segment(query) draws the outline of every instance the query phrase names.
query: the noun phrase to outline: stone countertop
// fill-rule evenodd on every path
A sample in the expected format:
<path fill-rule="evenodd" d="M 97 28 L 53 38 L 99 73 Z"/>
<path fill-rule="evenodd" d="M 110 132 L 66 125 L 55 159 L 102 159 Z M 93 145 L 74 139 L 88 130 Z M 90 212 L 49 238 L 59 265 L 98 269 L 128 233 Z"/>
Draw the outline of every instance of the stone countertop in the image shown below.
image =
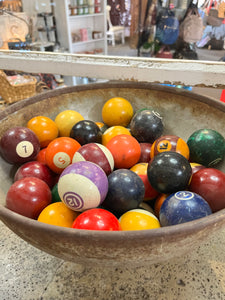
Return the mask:
<path fill-rule="evenodd" d="M 178 299 L 185 300 L 214 300 L 225 299 L 225 257 L 224 253 L 225 245 L 225 229 L 222 230 L 195 249 L 190 249 L 190 253 L 184 256 L 159 264 L 136 268 L 128 268 L 124 266 L 108 268 L 86 266 L 63 261 L 37 249 L 21 239 L 0 222 L 0 234 L 1 238 L 0 249 L 0 300 L 13 300 L 17 299 L 26 300 L 59 300 L 76 300 L 80 299 L 85 300 L 133 299 L 138 300 L 148 299 L 167 300 L 174 300 Z"/>

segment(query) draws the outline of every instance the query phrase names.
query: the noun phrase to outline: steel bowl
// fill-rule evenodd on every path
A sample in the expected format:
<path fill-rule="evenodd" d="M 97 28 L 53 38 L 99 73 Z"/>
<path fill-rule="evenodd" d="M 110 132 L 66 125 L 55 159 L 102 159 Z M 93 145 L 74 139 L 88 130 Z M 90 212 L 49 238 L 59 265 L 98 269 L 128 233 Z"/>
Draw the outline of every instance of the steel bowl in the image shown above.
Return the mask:
<path fill-rule="evenodd" d="M 204 241 L 225 226 L 225 209 L 201 219 L 178 225 L 160 228 L 152 230 L 111 232 L 101 231 L 78 230 L 49 225 L 28 218 L 11 211 L 4 206 L 6 194 L 12 182 L 12 175 L 15 167 L 0 159 L 0 179 L 1 183 L 0 194 L 0 217 L 3 223 L 24 240 L 41 250 L 65 260 L 83 264 L 121 265 L 122 264 L 139 266 L 164 261 L 186 253 Z M 165 127 L 164 134 L 178 135 L 185 140 L 196 130 L 203 128 L 210 128 L 218 131 L 223 134 L 225 126 L 225 104 L 204 96 L 199 95 L 183 89 L 178 89 L 155 84 L 127 82 L 106 82 L 94 84 L 63 88 L 47 92 L 13 104 L 0 113 L 0 137 L 8 128 L 19 125 L 25 125 L 30 118 L 39 115 L 44 115 L 54 119 L 59 112 L 68 109 L 73 109 L 79 112 L 87 119 L 95 121 L 101 121 L 101 110 L 105 102 L 109 99 L 116 96 L 124 97 L 132 103 L 134 110 L 146 107 L 154 107 L 162 116 Z M 217 167 L 225 173 L 225 163 L 223 162 Z"/>

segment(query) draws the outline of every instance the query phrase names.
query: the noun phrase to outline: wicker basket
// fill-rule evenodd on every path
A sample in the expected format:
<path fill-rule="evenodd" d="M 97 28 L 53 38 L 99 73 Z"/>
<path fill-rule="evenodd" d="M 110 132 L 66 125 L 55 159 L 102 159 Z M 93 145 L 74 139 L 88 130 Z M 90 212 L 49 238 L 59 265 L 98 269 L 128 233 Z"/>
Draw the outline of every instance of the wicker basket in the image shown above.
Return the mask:
<path fill-rule="evenodd" d="M 37 81 L 35 77 L 27 75 L 22 76 L 28 79 L 33 79 L 27 83 L 12 85 L 9 81 L 5 73 L 4 72 L 0 70 L 0 95 L 6 103 L 13 103 L 18 101 L 24 99 L 28 98 L 36 94 L 36 89 Z"/>

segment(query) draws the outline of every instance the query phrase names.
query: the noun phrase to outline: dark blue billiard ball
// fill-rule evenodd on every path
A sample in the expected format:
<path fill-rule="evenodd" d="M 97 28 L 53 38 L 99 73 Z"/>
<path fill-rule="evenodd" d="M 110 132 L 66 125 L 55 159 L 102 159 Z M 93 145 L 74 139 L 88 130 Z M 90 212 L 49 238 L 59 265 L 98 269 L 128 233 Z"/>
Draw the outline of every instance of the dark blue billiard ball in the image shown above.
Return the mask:
<path fill-rule="evenodd" d="M 145 193 L 145 189 L 144 184 L 141 178 L 137 174 L 132 171 L 128 169 L 119 169 L 112 172 L 108 177 L 108 192 L 106 197 L 102 204 L 102 207 L 112 212 L 117 216 L 121 215 L 127 211 L 133 209 L 138 208 L 141 202 L 143 201 Z"/>
<path fill-rule="evenodd" d="M 207 202 L 199 195 L 195 193 L 188 191 L 179 191 L 173 194 L 172 194 L 166 198 L 161 207 L 159 215 L 160 222 L 161 226 L 169 226 L 183 223 L 198 219 L 212 214 L 211 208 Z"/>

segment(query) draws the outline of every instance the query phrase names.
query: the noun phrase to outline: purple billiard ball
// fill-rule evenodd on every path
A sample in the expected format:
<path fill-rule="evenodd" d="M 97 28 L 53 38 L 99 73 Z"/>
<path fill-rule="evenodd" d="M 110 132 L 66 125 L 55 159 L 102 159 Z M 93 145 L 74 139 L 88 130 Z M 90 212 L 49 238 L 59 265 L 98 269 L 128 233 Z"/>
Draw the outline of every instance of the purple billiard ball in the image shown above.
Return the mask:
<path fill-rule="evenodd" d="M 187 222 L 201 218 L 212 214 L 212 211 L 209 205 L 204 198 L 197 194 L 189 191 L 179 191 L 175 193 L 168 196 L 163 203 L 160 209 L 159 217 L 161 226 L 168 226 L 175 225 Z"/>
<path fill-rule="evenodd" d="M 14 127 L 9 129 L 5 132 L 1 138 L 0 143 L 0 152 L 2 157 L 8 162 L 12 164 L 17 164 L 15 163 L 21 164 L 35 159 L 40 150 L 40 143 L 36 135 L 33 131 L 26 127 L 21 127 L 17 126 L 19 127 Z"/>
<path fill-rule="evenodd" d="M 64 169 L 59 178 L 58 185 L 58 192 L 61 199 L 70 209 L 81 212 L 85 210 L 93 208 L 97 208 L 104 200 L 108 191 L 108 181 L 107 176 L 101 167 L 96 164 L 92 162 L 86 161 L 81 161 L 73 163 Z"/>

